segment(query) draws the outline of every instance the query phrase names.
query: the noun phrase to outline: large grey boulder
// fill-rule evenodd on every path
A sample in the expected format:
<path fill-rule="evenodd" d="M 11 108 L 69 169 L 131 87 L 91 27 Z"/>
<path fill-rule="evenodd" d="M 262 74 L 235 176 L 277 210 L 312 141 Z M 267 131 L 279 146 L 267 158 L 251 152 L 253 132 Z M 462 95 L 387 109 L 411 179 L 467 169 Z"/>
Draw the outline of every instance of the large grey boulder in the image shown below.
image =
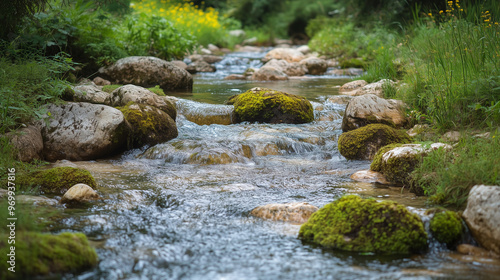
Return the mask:
<path fill-rule="evenodd" d="M 467 202 L 467 207 L 463 213 L 463 217 L 473 235 L 480 245 L 487 249 L 492 251 L 498 255 L 500 254 L 500 186 L 475 185 L 471 190 Z"/>
<path fill-rule="evenodd" d="M 51 115 L 47 125 L 43 127 L 42 132 L 43 140 L 44 144 L 43 153 L 44 158 L 49 161 L 55 161 L 60 159 L 75 160 L 89 160 L 101 158 L 115 154 L 125 149 L 127 138 L 129 128 L 122 113 L 117 109 L 104 105 L 85 103 L 69 103 L 61 105 L 50 104 L 47 108 Z"/>
<path fill-rule="evenodd" d="M 106 101 L 106 105 L 107 104 L 114 107 L 122 107 L 127 105 L 130 103 L 134 103 L 147 105 L 158 108 L 166 113 L 175 121 L 177 115 L 175 105 L 171 102 L 166 99 L 159 96 L 149 90 L 142 87 L 129 84 L 130 85 L 125 85 L 114 90 Z"/>
<path fill-rule="evenodd" d="M 342 130 L 345 132 L 359 128 L 368 124 L 377 123 L 382 123 L 398 128 L 402 127 L 406 121 L 403 111 L 404 102 L 397 100 L 387 99 L 380 98 L 372 94 L 368 94 L 354 97 L 347 105 L 342 124 Z"/>
<path fill-rule="evenodd" d="M 191 74 L 185 70 L 178 67 L 174 64 L 155 57 L 143 56 L 133 56 L 118 60 L 116 63 L 110 66 L 99 69 L 99 74 L 118 84 L 132 84 L 145 87 L 152 87 L 159 85 L 165 92 L 172 91 L 192 91 L 193 81 Z"/>

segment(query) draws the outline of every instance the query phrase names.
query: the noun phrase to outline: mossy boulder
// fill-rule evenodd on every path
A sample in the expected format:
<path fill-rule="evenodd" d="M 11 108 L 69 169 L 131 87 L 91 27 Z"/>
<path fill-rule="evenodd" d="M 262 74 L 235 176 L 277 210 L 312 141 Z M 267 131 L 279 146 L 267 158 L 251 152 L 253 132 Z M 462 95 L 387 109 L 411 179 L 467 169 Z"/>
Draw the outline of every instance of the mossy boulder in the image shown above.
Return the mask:
<path fill-rule="evenodd" d="M 392 183 L 405 185 L 409 185 L 410 181 L 410 174 L 429 152 L 441 148 L 450 149 L 451 146 L 440 143 L 434 143 L 430 145 L 416 144 L 401 144 L 389 145 L 382 148 L 376 154 L 370 167 L 370 170 L 380 172 Z M 412 186 L 410 190 L 418 195 L 422 195 L 424 194 L 422 189 L 416 186 Z"/>
<path fill-rule="evenodd" d="M 451 211 L 442 211 L 437 213 L 436 213 L 430 222 L 430 230 L 433 235 L 438 241 L 447 245 L 450 249 L 454 247 L 461 238 L 464 232 L 464 228 L 461 217 L 455 212 Z"/>
<path fill-rule="evenodd" d="M 273 123 L 289 123 L 294 124 L 307 123 L 314 120 L 314 115 L 311 103 L 303 97 L 270 89 L 256 87 L 249 90 L 244 93 L 231 97 L 227 103 L 234 106 L 235 116 L 238 122 L 248 121 L 250 122 Z"/>
<path fill-rule="evenodd" d="M 19 232 L 16 236 L 15 251 L 15 272 L 8 271 L 10 264 L 8 263 L 9 259 L 10 247 L 15 245 L 6 244 L 8 239 L 6 235 L 1 235 L 0 242 L 0 279 L 32 279 L 37 276 L 44 276 L 65 273 L 82 271 L 91 268 L 97 264 L 98 259 L 94 248 L 90 246 L 86 236 L 82 233 L 71 233 L 67 232 L 57 235 L 26 232 Z"/>
<path fill-rule="evenodd" d="M 131 131 L 129 135 L 129 145 L 133 147 L 140 147 L 146 145 L 154 145 L 160 143 L 162 143 L 177 137 L 178 133 L 177 127 L 175 121 L 165 112 L 157 108 L 142 104 L 128 104 L 127 106 L 118 108 L 123 114 L 131 127 Z"/>
<path fill-rule="evenodd" d="M 348 159 L 373 159 L 375 155 L 380 148 L 389 144 L 398 143 L 407 143 L 411 141 L 411 138 L 402 130 L 395 129 L 387 125 L 381 124 L 370 124 L 363 127 L 344 133 L 339 137 L 338 144 L 338 149 L 342 156 Z"/>
<path fill-rule="evenodd" d="M 395 253 L 405 254 L 424 251 L 427 246 L 427 235 L 422 222 L 418 215 L 412 213 L 403 206 L 394 202 L 388 201 L 378 202 L 373 199 L 363 199 L 355 195 L 348 195 L 326 205 L 311 215 L 308 221 L 300 227 L 299 238 L 305 241 L 315 243 L 327 248 L 337 249 L 356 252 Z"/>
<path fill-rule="evenodd" d="M 97 188 L 97 183 L 89 171 L 77 168 L 69 167 L 58 167 L 50 169 L 34 172 L 27 174 L 20 174 L 17 178 L 17 182 L 19 186 L 30 187 L 39 187 L 41 192 L 52 193 L 63 194 L 74 185 L 81 183 L 85 184 L 93 188 Z"/>

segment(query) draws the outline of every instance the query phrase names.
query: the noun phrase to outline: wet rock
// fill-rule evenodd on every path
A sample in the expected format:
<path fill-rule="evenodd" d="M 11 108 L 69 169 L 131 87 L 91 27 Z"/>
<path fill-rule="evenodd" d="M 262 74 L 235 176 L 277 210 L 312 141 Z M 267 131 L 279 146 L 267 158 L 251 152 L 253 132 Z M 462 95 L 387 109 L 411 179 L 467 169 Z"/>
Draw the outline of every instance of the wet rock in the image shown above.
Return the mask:
<path fill-rule="evenodd" d="M 336 95 L 338 96 L 333 96 L 328 98 L 327 101 L 331 103 L 334 103 L 343 105 L 347 105 L 353 97 L 346 95 Z"/>
<path fill-rule="evenodd" d="M 308 71 L 308 74 L 313 75 L 323 75 L 326 71 L 328 67 L 327 62 L 324 60 L 320 58 L 314 57 L 310 57 L 304 59 L 300 61 L 300 65 L 304 66 Z"/>
<path fill-rule="evenodd" d="M 120 59 L 113 65 L 99 69 L 99 74 L 108 78 L 116 84 L 132 84 L 144 87 L 152 87 L 159 85 L 165 92 L 174 91 L 192 91 L 193 81 L 192 76 L 185 70 L 178 67 L 173 64 L 161 59 L 155 57 L 139 56 L 134 56 Z"/>
<path fill-rule="evenodd" d="M 262 81 L 273 80 L 271 81 L 280 80 L 288 80 L 288 75 L 278 69 L 274 67 L 268 66 L 263 66 L 253 73 L 251 77 L 251 80 L 257 80 Z"/>
<path fill-rule="evenodd" d="M 424 251 L 427 246 L 427 235 L 423 224 L 418 215 L 410 212 L 403 206 L 397 203 L 389 201 L 378 202 L 373 199 L 362 199 L 354 194 L 343 197 L 332 203 L 326 205 L 313 214 L 306 223 L 302 225 L 299 234 L 299 238 L 305 241 L 315 243 L 327 248 L 358 252 L 391 253 L 401 253 L 405 254 Z"/>
<path fill-rule="evenodd" d="M 354 96 L 359 96 L 367 94 L 372 94 L 382 98 L 384 97 L 384 88 L 389 85 L 395 86 L 393 81 L 386 79 L 373 83 L 367 84 L 360 88 L 354 91 L 345 92 L 343 93 L 348 94 Z"/>
<path fill-rule="evenodd" d="M 288 61 L 284 60 L 279 60 L 273 59 L 269 61 L 263 66 L 268 66 L 273 67 L 281 71 L 287 75 L 290 76 L 302 76 L 306 74 L 307 68 L 302 65 L 296 62 L 290 63 Z"/>
<path fill-rule="evenodd" d="M 80 183 L 86 184 L 94 188 L 97 187 L 96 181 L 87 170 L 69 167 L 58 167 L 40 171 L 39 171 L 17 176 L 17 182 L 19 186 L 28 187 L 39 187 L 42 192 L 49 193 L 53 193 L 62 194 L 67 191 L 70 187 Z"/>
<path fill-rule="evenodd" d="M 16 200 L 20 202 L 25 203 L 32 204 L 36 206 L 56 206 L 59 204 L 57 200 L 56 199 L 52 199 L 41 196 L 21 195 L 16 195 Z"/>
<path fill-rule="evenodd" d="M 172 64 L 182 69 L 186 70 L 187 66 L 187 64 L 180 60 L 174 60 L 170 62 Z"/>
<path fill-rule="evenodd" d="M 75 204 L 76 203 L 85 203 L 99 198 L 99 195 L 89 186 L 85 184 L 80 183 L 73 186 L 67 191 L 66 191 L 61 199 L 61 203 Z"/>
<path fill-rule="evenodd" d="M 422 161 L 423 157 L 432 151 L 440 148 L 447 149 L 451 149 L 451 146 L 441 143 L 434 143 L 428 146 L 420 144 L 395 144 L 386 146 L 380 149 L 375 156 L 372 163 L 371 162 L 370 170 L 380 172 L 392 183 L 407 185 L 408 183 L 409 176 L 417 164 Z M 409 190 L 419 195 L 423 195 L 423 190 L 413 187 Z"/>
<path fill-rule="evenodd" d="M 194 74 L 198 72 L 215 72 L 216 70 L 215 66 L 212 65 L 202 60 L 199 60 L 188 65 L 186 69 L 189 73 Z"/>
<path fill-rule="evenodd" d="M 111 82 L 107 80 L 100 77 L 96 77 L 93 79 L 93 83 L 96 85 L 101 86 L 111 85 Z"/>
<path fill-rule="evenodd" d="M 140 147 L 146 145 L 154 145 L 160 143 L 162 143 L 177 137 L 178 133 L 177 127 L 175 121 L 170 116 L 170 115 L 155 107 L 141 104 L 131 104 L 124 107 L 120 107 L 118 108 L 123 114 L 125 118 L 132 128 L 129 135 L 129 143 L 134 147 Z"/>
<path fill-rule="evenodd" d="M 158 108 L 166 113 L 174 120 L 176 119 L 177 112 L 174 104 L 152 92 L 142 87 L 133 85 L 125 85 L 114 90 L 106 101 L 110 105 L 114 107 L 120 107 L 128 105 L 129 103 L 133 103 L 146 105 Z"/>
<path fill-rule="evenodd" d="M 384 146 L 395 143 L 406 143 L 410 142 L 410 137 L 403 131 L 398 130 L 383 124 L 369 124 L 369 125 L 344 133 L 339 137 L 338 144 L 338 150 L 346 159 L 361 159 L 372 160 L 379 149 Z M 374 171 L 380 171 L 378 170 L 371 169 Z"/>
<path fill-rule="evenodd" d="M 500 204 L 500 186 L 475 185 L 471 190 L 467 202 L 467 207 L 463 213 L 463 217 L 472 233 L 474 237 L 482 247 L 492 251 L 496 254 L 500 256 L 500 211 L 498 211 Z"/>
<path fill-rule="evenodd" d="M 295 95 L 269 89 L 255 87 L 249 90 L 244 93 L 231 97 L 228 102 L 229 105 L 234 104 L 236 121 L 240 122 L 247 121 L 251 122 L 274 123 L 288 123 L 297 124 L 310 122 L 314 120 L 313 108 L 310 102 L 305 98 Z"/>
<path fill-rule="evenodd" d="M 73 87 L 74 93 L 72 101 L 79 102 L 85 102 L 97 104 L 105 104 L 105 100 L 109 97 L 109 93 L 102 91 L 102 87 L 98 86 L 92 82 L 88 84 L 84 84 L 78 85 Z"/>
<path fill-rule="evenodd" d="M 464 233 L 465 229 L 462 224 L 462 220 L 460 216 L 455 212 L 451 211 L 442 211 L 435 213 L 430 222 L 430 230 L 432 234 L 436 240 L 447 245 L 447 247 L 451 249 L 455 247 L 460 240 Z"/>
<path fill-rule="evenodd" d="M 384 175 L 378 172 L 373 171 L 369 170 L 362 170 L 356 172 L 352 174 L 350 178 L 355 181 L 362 182 L 374 183 L 385 184 L 390 184 L 387 180 Z"/>
<path fill-rule="evenodd" d="M 244 45 L 253 45 L 257 44 L 258 40 L 258 38 L 256 37 L 252 37 L 247 39 L 246 39 L 241 43 Z"/>
<path fill-rule="evenodd" d="M 345 84 L 340 87 L 339 92 L 340 93 L 348 95 L 354 96 L 357 91 L 362 88 L 368 84 L 366 81 L 362 80 L 357 80 L 355 81 L 349 82 Z"/>
<path fill-rule="evenodd" d="M 367 125 L 367 124 L 380 123 L 392 126 L 398 128 L 402 127 L 407 122 L 403 110 L 404 105 L 402 101 L 389 99 L 389 100 L 384 99 L 372 94 L 366 94 L 366 95 L 354 97 L 347 105 L 342 124 L 342 130 L 345 132 Z"/>
<path fill-rule="evenodd" d="M 211 148 L 205 149 L 201 148 L 194 151 L 194 153 L 187 159 L 187 163 L 190 164 L 217 165 L 215 164 L 227 164 L 240 162 L 244 162 L 242 156 L 237 154 L 233 152 L 228 149 L 222 148 Z"/>
<path fill-rule="evenodd" d="M 22 231 L 18 231 L 16 237 L 16 256 L 15 260 L 16 266 L 15 273 L 8 271 L 6 267 L 0 273 L 0 279 L 34 279 L 51 277 L 65 273 L 77 273 L 97 265 L 98 258 L 94 248 L 90 246 L 86 236 L 82 233 L 73 233 L 65 232 L 58 235 L 46 234 Z M 9 253 L 9 247 L 7 243 L 7 238 L 0 240 L 0 252 L 4 257 Z M 17 268 L 22 267 L 22 269 Z"/>
<path fill-rule="evenodd" d="M 247 78 L 247 76 L 238 74 L 231 74 L 227 76 L 223 79 L 226 80 L 246 80 Z"/>
<path fill-rule="evenodd" d="M 253 46 L 238 46 L 240 47 L 236 47 L 236 51 L 239 52 L 261 52 L 262 50 L 262 48 Z"/>
<path fill-rule="evenodd" d="M 361 68 L 348 68 L 346 69 L 334 69 L 330 71 L 327 72 L 326 75 L 341 76 L 359 76 L 363 74 L 364 72 L 365 71 Z"/>
<path fill-rule="evenodd" d="M 312 214 L 318 210 L 318 207 L 309 204 L 304 202 L 290 202 L 292 203 L 280 204 L 270 204 L 262 206 L 257 207 L 251 211 L 251 215 L 264 219 L 269 220 L 290 222 L 297 223 L 301 224 L 306 222 Z"/>
<path fill-rule="evenodd" d="M 289 62 L 299 62 L 305 58 L 305 56 L 299 51 L 295 49 L 289 48 L 274 48 L 266 54 L 262 61 L 266 62 L 272 60 L 270 59 L 275 59 L 279 60 L 283 59 Z"/>
<path fill-rule="evenodd" d="M 468 244 L 461 244 L 457 246 L 457 250 L 460 254 L 469 255 L 477 257 L 488 258 L 498 258 L 499 256 L 492 252 L 482 248 Z"/>
<path fill-rule="evenodd" d="M 219 47 L 215 46 L 217 45 L 212 44 L 208 44 L 207 47 L 212 53 L 215 53 L 220 51 Z"/>
<path fill-rule="evenodd" d="M 306 55 L 310 53 L 311 53 L 311 49 L 308 47 L 310 46 L 304 45 L 301 46 L 296 49 L 303 54 Z"/>
<path fill-rule="evenodd" d="M 234 106 L 228 105 L 221 105 L 200 103 L 192 101 L 186 100 L 182 100 L 177 102 L 177 106 L 179 109 L 179 113 L 185 116 L 186 119 L 199 125 L 205 125 L 216 124 L 227 125 L 234 123 L 233 111 L 234 113 Z"/>
<path fill-rule="evenodd" d="M 43 140 L 40 126 L 30 125 L 28 127 L 22 128 L 15 131 L 7 134 L 7 138 L 9 139 L 10 143 L 14 149 L 15 153 L 15 158 L 20 161 L 25 162 L 30 162 L 34 160 L 38 160 L 42 159 L 43 144 Z"/>
<path fill-rule="evenodd" d="M 86 103 L 69 103 L 61 105 L 53 105 L 46 106 L 51 115 L 47 126 L 42 127 L 42 135 L 44 140 L 43 157 L 49 161 L 55 161 L 60 159 L 77 160 L 91 160 L 113 155 L 122 151 L 126 148 L 126 138 L 128 134 L 129 128 L 122 113 L 118 110 L 109 106 Z"/>

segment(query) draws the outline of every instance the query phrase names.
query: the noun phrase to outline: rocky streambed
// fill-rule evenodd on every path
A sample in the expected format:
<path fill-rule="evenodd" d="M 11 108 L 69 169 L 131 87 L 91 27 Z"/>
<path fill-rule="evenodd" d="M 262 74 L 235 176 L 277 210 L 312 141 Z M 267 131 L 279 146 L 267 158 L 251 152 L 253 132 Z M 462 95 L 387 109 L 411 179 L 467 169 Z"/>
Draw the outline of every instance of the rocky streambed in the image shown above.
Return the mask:
<path fill-rule="evenodd" d="M 299 79 L 283 79 L 260 81 L 254 79 L 222 80 L 230 74 L 243 75 L 247 67 L 261 67 L 266 51 L 234 53 L 214 64 L 216 72 L 194 74 L 193 92 L 178 92 L 162 99 L 168 112 L 168 104 L 175 104 L 177 113 L 175 120 L 177 135 L 168 141 L 141 134 L 140 139 L 154 139 L 150 142 L 132 144 L 132 149 L 111 157 L 92 160 L 60 160 L 51 166 L 70 166 L 88 170 L 96 180 L 99 199 L 83 206 L 73 207 L 56 206 L 59 212 L 53 232 L 83 232 L 96 249 L 99 261 L 95 267 L 75 274 L 60 276 L 66 279 L 380 279 L 492 279 L 500 273 L 500 262 L 488 257 L 474 257 L 457 253 L 434 239 L 430 233 L 429 215 L 425 214 L 425 199 L 395 185 L 352 181 L 351 176 L 354 172 L 370 169 L 371 159 L 349 160 L 340 154 L 337 142 L 343 131 L 343 117 L 346 113 L 346 100 L 353 98 L 339 94 L 339 87 L 350 80 L 345 76 L 329 75 L 307 75 Z M 395 200 L 424 220 L 429 240 L 428 249 L 420 253 L 390 254 L 371 254 L 333 250 L 298 239 L 300 225 L 309 214 L 349 192 L 381 201 Z M 247 122 L 235 123 L 231 106 L 222 104 L 230 97 L 255 87 L 268 88 L 302 96 L 312 101 L 313 122 L 297 124 L 278 123 L 272 124 Z M 256 217 L 257 206 L 274 205 L 261 211 L 266 219 Z M 161 113 L 168 121 L 173 119 L 167 112 Z M 58 200 L 60 195 L 47 195 Z M 125 100 L 119 106 L 129 106 Z M 289 214 L 296 210 L 303 214 Z"/>

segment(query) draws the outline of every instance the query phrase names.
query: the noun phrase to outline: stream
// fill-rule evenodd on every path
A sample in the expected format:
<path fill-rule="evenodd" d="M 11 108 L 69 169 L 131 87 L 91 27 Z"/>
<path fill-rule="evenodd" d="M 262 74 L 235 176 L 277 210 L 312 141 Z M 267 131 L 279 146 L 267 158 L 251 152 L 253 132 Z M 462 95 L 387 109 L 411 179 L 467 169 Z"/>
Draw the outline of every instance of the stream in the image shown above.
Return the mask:
<path fill-rule="evenodd" d="M 349 178 L 353 172 L 369 168 L 370 161 L 348 161 L 338 153 L 337 143 L 345 105 L 333 102 L 328 98 L 338 94 L 338 86 L 349 81 L 348 77 L 321 76 L 272 82 L 240 81 L 227 81 L 222 78 L 231 73 L 242 73 L 248 67 L 260 67 L 263 53 L 233 53 L 217 64 L 217 72 L 196 74 L 193 93 L 175 94 L 180 100 L 176 106 L 194 106 L 202 117 L 206 112 L 224 108 L 223 103 L 229 97 L 257 86 L 279 90 L 303 96 L 312 101 L 315 109 L 315 122 L 300 125 L 247 123 L 228 125 L 197 125 L 179 113 L 177 121 L 180 136 L 165 143 L 130 151 L 118 157 L 98 161 L 74 162 L 78 167 L 88 169 L 99 183 L 98 193 L 105 199 L 86 209 L 65 209 L 60 221 L 53 231 L 76 231 L 85 233 L 99 254 L 99 264 L 95 269 L 76 275 L 66 275 L 65 279 L 308 279 L 493 279 L 500 275 L 500 264 L 486 260 L 480 260 L 449 251 L 438 243 L 431 242 L 428 253 L 421 255 L 405 255 L 389 256 L 352 253 L 329 250 L 303 243 L 297 237 L 300 225 L 282 222 L 261 220 L 248 214 L 255 207 L 271 203 L 306 202 L 320 207 L 347 193 L 356 193 L 364 197 L 394 200 L 421 214 L 426 209 L 425 200 L 399 188 L 366 183 L 355 183 Z"/>

